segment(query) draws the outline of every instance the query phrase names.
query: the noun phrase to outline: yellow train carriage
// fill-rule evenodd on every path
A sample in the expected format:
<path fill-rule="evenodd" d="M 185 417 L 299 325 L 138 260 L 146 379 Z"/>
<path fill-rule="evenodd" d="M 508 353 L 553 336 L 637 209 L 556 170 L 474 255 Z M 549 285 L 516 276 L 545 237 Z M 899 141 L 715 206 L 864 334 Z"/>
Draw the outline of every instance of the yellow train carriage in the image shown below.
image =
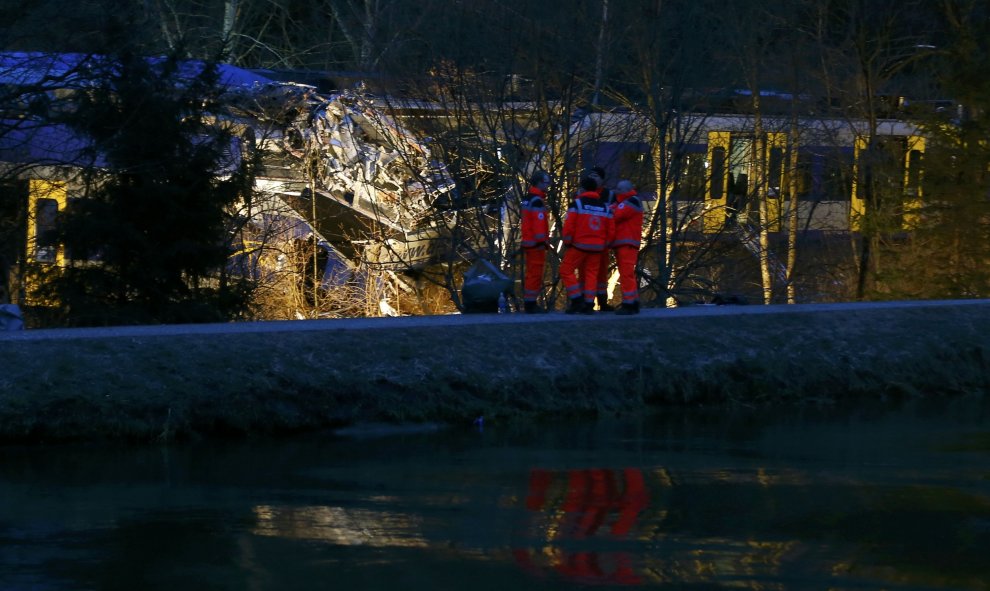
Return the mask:
<path fill-rule="evenodd" d="M 0 222 L 5 238 L 0 243 L 0 302 L 5 301 L 21 305 L 51 305 L 40 295 L 39 288 L 52 274 L 57 273 L 66 263 L 65 249 L 58 238 L 59 220 L 68 203 L 67 182 L 37 178 L 24 179 L 13 179 L 3 183 L 0 213 L 4 217 Z"/>

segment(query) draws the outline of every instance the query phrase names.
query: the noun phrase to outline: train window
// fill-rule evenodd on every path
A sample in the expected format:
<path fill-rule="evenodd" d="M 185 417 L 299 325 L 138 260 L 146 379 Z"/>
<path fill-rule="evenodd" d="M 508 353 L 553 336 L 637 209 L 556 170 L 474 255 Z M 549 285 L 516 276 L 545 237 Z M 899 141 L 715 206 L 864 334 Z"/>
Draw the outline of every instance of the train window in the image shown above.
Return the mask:
<path fill-rule="evenodd" d="M 620 162 L 619 178 L 630 179 L 641 193 L 650 193 L 655 192 L 655 185 L 652 158 L 648 152 L 636 151 L 628 151 L 623 153 Z"/>
<path fill-rule="evenodd" d="M 795 171 L 796 191 L 798 200 L 810 200 L 814 198 L 813 166 L 815 157 L 815 154 L 806 150 L 799 150 L 797 161 L 797 170 Z"/>
<path fill-rule="evenodd" d="M 710 167 L 711 183 L 710 198 L 715 200 L 722 199 L 725 193 L 725 178 L 726 150 L 722 147 L 717 147 L 712 150 L 712 161 Z"/>
<path fill-rule="evenodd" d="M 874 183 L 874 188 L 880 190 L 882 194 L 892 196 L 901 195 L 904 189 L 904 172 L 906 149 L 906 140 L 901 137 L 881 137 L 876 139 L 876 146 L 869 156 L 868 162 Z"/>
<path fill-rule="evenodd" d="M 703 153 L 681 153 L 675 161 L 675 165 L 680 167 L 680 173 L 677 178 L 672 197 L 676 200 L 691 201 L 698 201 L 704 199 L 705 189 L 705 158 Z"/>
<path fill-rule="evenodd" d="M 840 152 L 833 151 L 825 154 L 821 185 L 823 194 L 820 199 L 830 201 L 849 201 L 852 193 L 852 169 L 853 159 L 851 151 Z"/>
<path fill-rule="evenodd" d="M 797 167 L 797 192 L 799 200 L 812 201 L 847 201 L 851 199 L 852 185 L 852 151 L 817 150 L 803 150 L 799 152 Z"/>
<path fill-rule="evenodd" d="M 57 239 L 58 205 L 57 200 L 48 198 L 40 198 L 36 200 L 35 217 L 35 252 L 34 257 L 36 261 L 41 262 L 52 263 L 56 261 L 58 244 Z"/>

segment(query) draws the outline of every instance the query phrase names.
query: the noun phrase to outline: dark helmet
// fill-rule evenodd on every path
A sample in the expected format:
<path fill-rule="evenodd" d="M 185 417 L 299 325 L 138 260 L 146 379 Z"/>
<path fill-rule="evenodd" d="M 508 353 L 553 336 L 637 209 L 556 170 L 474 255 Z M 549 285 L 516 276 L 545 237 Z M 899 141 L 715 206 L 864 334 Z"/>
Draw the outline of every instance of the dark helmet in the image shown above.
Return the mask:
<path fill-rule="evenodd" d="M 545 181 L 549 182 L 550 176 L 547 172 L 540 170 L 532 174 L 529 180 L 530 185 L 534 186 L 541 183 Z"/>

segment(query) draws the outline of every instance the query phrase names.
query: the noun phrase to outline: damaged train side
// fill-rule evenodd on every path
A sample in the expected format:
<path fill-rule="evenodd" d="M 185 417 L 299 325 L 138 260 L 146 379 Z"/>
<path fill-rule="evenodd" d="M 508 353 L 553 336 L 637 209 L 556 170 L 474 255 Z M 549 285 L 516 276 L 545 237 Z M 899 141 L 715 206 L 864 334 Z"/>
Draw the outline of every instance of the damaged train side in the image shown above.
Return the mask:
<path fill-rule="evenodd" d="M 355 91 L 324 95 L 311 86 L 279 81 L 234 66 L 220 65 L 228 115 L 222 123 L 238 130 L 231 152 L 252 156 L 257 163 L 252 204 L 241 217 L 249 231 L 235 250 L 232 261 L 249 264 L 260 277 L 282 263 L 265 258 L 263 248 L 275 241 L 312 244 L 314 266 L 307 271 L 321 277 L 326 288 L 363 271 L 398 272 L 420 269 L 446 256 L 457 246 L 448 238 L 459 213 L 448 207 L 433 207 L 439 198 L 453 202 L 457 186 L 443 163 L 434 158 L 426 144 Z M 40 269 L 81 263 L 68 259 L 63 246 L 51 241 L 59 217 L 81 191 L 77 173 L 82 165 L 63 149 L 86 141 L 66 134 L 66 130 L 36 114 L 30 116 L 37 134 L 0 133 L 0 162 L 4 175 L 3 223 L 5 237 L 0 254 L 3 300 L 30 304 L 31 282 L 44 281 L 44 273 L 25 273 L 26 268 Z M 45 56 L 37 54 L 3 54 L 0 72 L 4 85 L 37 84 L 38 79 L 65 80 L 52 74 L 54 67 L 74 68 L 72 56 Z M 33 142 L 62 134 L 66 140 L 40 158 Z M 25 129 L 25 116 L 17 115 L 18 122 L 4 128 Z M 52 98 L 60 90 L 54 87 L 41 89 Z M 484 237 L 467 237 L 462 242 L 484 242 Z"/>
<path fill-rule="evenodd" d="M 414 268 L 429 263 L 438 251 L 439 245 L 424 246 L 423 241 L 441 233 L 444 217 L 433 205 L 439 198 L 456 193 L 456 184 L 444 165 L 432 156 L 427 146 L 356 92 L 321 95 L 314 88 L 290 83 L 272 83 L 239 95 L 234 103 L 240 119 L 249 127 L 250 142 L 261 156 L 261 167 L 256 181 L 258 189 L 278 195 L 303 215 L 308 215 L 326 238 L 346 251 L 351 258 L 369 264 Z"/>

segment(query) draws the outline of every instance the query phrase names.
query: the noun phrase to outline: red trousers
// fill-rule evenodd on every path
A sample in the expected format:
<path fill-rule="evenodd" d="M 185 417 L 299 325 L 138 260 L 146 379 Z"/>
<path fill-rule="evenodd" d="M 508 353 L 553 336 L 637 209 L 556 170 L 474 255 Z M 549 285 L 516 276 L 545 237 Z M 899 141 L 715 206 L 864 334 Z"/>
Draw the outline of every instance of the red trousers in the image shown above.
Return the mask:
<path fill-rule="evenodd" d="M 543 276 L 547 252 L 544 244 L 537 247 L 523 249 L 524 263 L 523 300 L 535 302 L 542 290 L 543 286 Z"/>
<path fill-rule="evenodd" d="M 582 296 L 585 302 L 593 302 L 597 292 L 597 282 L 599 266 L 602 257 L 600 252 L 593 252 L 585 251 L 572 247 L 567 247 L 560 268 L 560 275 L 565 286 L 568 299 L 572 299 Z"/>
<path fill-rule="evenodd" d="M 626 304 L 632 303 L 638 300 L 638 280 L 636 276 L 635 271 L 638 255 L 638 248 L 631 246 L 618 246 L 614 250 L 617 265 L 619 273 L 619 281 L 622 294 L 622 302 Z"/>

